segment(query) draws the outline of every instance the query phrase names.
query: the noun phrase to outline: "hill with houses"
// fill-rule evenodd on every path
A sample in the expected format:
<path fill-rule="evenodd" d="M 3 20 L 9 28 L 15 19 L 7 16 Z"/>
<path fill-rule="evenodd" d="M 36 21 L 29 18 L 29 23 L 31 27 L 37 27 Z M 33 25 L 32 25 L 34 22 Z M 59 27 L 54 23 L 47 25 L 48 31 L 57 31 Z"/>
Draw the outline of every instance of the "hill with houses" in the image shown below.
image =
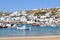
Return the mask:
<path fill-rule="evenodd" d="M 36 22 L 49 20 L 50 21 L 52 19 L 56 21 L 57 19 L 60 23 L 60 8 L 59 7 L 57 8 L 41 8 L 29 10 L 22 10 L 14 12 L 6 12 L 0 11 L 0 22 L 5 23 L 9 23 L 7 22 L 12 23 L 17 23 L 15 22 L 20 23 L 32 23 Z"/>
<path fill-rule="evenodd" d="M 60 19 L 60 8 L 39 8 L 37 9 L 28 10 L 24 10 L 13 12 L 6 12 L 0 11 L 0 17 L 4 16 L 8 16 L 15 17 L 19 16 L 19 17 L 23 15 L 28 15 L 26 14 L 31 15 L 38 16 L 39 17 L 46 14 L 47 13 L 51 12 L 53 15 L 57 15 Z"/>

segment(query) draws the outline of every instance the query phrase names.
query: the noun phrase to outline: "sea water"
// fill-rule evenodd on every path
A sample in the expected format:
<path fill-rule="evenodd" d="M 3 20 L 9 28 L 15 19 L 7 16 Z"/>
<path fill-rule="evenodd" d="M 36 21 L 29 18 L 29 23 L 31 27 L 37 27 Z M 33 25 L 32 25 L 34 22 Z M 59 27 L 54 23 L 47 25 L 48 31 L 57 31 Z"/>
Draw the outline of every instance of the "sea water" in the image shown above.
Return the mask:
<path fill-rule="evenodd" d="M 60 26 L 53 27 L 49 26 L 50 27 L 46 26 L 45 27 L 37 26 L 33 26 L 30 24 L 18 24 L 16 25 L 21 26 L 25 25 L 28 29 L 30 26 L 31 30 L 22 30 L 14 28 L 0 28 L 0 37 L 12 37 L 25 36 L 49 36 L 56 35 L 60 35 Z"/>

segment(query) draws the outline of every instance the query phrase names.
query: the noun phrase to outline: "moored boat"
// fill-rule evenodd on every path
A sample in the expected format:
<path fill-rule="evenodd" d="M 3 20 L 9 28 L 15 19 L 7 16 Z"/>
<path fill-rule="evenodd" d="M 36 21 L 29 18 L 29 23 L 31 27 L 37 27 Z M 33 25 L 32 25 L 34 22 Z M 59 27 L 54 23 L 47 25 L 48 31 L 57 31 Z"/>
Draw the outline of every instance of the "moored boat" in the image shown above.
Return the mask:
<path fill-rule="evenodd" d="M 35 23 L 33 23 L 32 26 L 39 26 L 39 24 Z"/>
<path fill-rule="evenodd" d="M 8 28 L 8 26 L 4 26 L 6 27 L 2 27 L 4 28 Z"/>
<path fill-rule="evenodd" d="M 52 27 L 56 27 L 58 25 L 52 25 L 54 24 L 50 25 Z"/>
<path fill-rule="evenodd" d="M 0 28 L 3 28 L 1 25 Z"/>
<path fill-rule="evenodd" d="M 26 26 L 21 26 L 23 27 L 17 27 L 17 29 L 26 30 L 31 30 L 31 28 L 26 28 Z"/>
<path fill-rule="evenodd" d="M 8 28 L 8 26 L 3 26 L 5 27 L 1 26 L 0 27 L 1 28 Z"/>
<path fill-rule="evenodd" d="M 5 24 L 1 23 L 0 28 L 7 28 L 11 27 L 9 23 L 9 25 L 7 24 Z"/>

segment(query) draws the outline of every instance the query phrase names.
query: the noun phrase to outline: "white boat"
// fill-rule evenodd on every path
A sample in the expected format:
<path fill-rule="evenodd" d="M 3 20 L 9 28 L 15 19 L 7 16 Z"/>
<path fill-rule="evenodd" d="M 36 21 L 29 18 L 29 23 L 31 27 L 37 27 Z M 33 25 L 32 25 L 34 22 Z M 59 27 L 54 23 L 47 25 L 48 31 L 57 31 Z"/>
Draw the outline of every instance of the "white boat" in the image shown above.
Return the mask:
<path fill-rule="evenodd" d="M 18 26 L 15 24 L 11 24 L 12 29 L 13 28 L 16 28 Z"/>
<path fill-rule="evenodd" d="M 58 25 L 52 25 L 54 24 L 50 25 L 52 27 L 56 27 Z"/>
<path fill-rule="evenodd" d="M 26 26 L 21 26 L 23 27 L 17 27 L 17 29 L 26 30 L 31 30 L 31 28 L 26 28 Z"/>

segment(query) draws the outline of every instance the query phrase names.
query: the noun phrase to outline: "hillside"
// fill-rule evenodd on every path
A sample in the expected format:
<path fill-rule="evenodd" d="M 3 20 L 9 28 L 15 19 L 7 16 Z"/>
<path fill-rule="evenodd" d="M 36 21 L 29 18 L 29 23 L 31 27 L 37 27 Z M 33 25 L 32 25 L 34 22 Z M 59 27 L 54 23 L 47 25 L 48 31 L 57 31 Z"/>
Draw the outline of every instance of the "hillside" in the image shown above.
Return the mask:
<path fill-rule="evenodd" d="M 22 13 L 26 12 L 26 14 L 32 15 L 32 14 L 36 16 L 40 16 L 45 14 L 46 13 L 51 12 L 58 16 L 60 19 L 60 8 L 41 8 L 37 9 L 29 10 L 18 11 L 21 15 L 21 11 Z M 8 15 L 15 13 L 13 12 L 6 12 L 0 11 L 0 17 L 3 16 L 10 16 Z M 19 13 L 18 15 L 20 16 Z"/>

